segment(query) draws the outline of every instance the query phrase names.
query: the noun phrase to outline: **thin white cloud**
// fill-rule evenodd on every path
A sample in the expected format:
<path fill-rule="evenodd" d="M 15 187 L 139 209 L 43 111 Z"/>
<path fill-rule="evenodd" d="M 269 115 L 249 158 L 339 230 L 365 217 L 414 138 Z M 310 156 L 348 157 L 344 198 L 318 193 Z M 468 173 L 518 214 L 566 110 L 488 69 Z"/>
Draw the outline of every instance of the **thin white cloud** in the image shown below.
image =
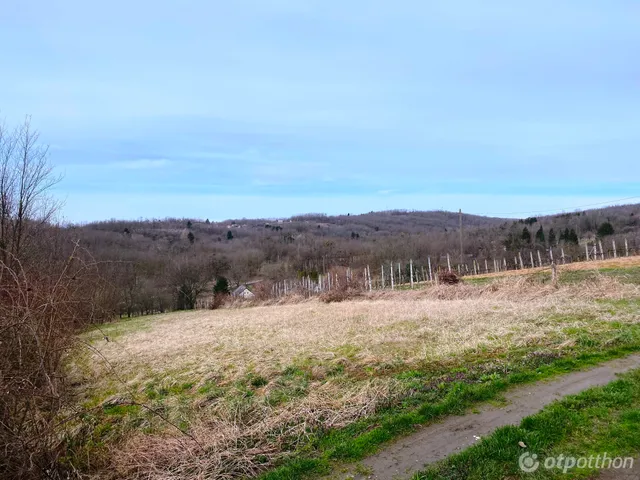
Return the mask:
<path fill-rule="evenodd" d="M 137 159 L 128 161 L 114 162 L 110 164 L 109 163 L 109 167 L 114 168 L 130 170 L 143 170 L 164 168 L 172 165 L 175 162 L 165 159 Z"/>

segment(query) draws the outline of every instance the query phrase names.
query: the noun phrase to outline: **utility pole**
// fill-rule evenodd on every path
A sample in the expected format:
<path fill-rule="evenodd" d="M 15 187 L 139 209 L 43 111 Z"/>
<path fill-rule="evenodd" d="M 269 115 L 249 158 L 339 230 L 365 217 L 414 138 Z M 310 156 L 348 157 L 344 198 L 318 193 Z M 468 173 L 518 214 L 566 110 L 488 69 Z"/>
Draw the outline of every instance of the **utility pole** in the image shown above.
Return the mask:
<path fill-rule="evenodd" d="M 459 213 L 459 226 L 460 246 L 460 264 L 463 264 L 463 245 L 462 224 L 462 212 L 460 208 Z"/>

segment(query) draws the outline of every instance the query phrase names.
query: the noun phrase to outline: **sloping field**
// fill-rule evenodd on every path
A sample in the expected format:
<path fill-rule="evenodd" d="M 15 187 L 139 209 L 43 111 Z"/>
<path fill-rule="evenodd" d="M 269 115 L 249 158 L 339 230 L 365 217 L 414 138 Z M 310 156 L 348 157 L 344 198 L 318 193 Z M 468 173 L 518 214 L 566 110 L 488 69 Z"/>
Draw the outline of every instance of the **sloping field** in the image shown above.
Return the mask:
<path fill-rule="evenodd" d="M 349 439 L 371 429 L 381 411 L 409 409 L 454 395 L 459 383 L 476 384 L 497 381 L 505 375 L 590 351 L 636 344 L 640 338 L 635 329 L 640 308 L 638 287 L 605 276 L 556 289 L 526 278 L 503 278 L 485 286 L 440 286 L 402 292 L 383 292 L 344 302 L 325 304 L 316 299 L 293 304 L 166 314 L 121 321 L 87 333 L 83 339 L 93 347 L 79 352 L 72 364 L 78 386 L 79 403 L 91 412 L 73 442 L 69 460 L 76 463 L 91 459 L 90 465 L 81 465 L 99 478 L 236 478 L 254 476 L 293 457 L 326 455 L 333 458 L 350 458 L 351 453 L 337 453 L 327 434 L 349 428 Z"/>
<path fill-rule="evenodd" d="M 628 269 L 634 267 L 640 267 L 640 256 L 632 256 L 628 257 L 621 257 L 613 259 L 597 260 L 571 263 L 563 265 L 559 264 L 557 269 L 561 272 L 590 271 L 600 271 L 604 269 Z M 550 271 L 550 266 L 529 268 L 521 270 L 508 270 L 500 272 L 472 276 L 474 278 L 489 278 L 509 276 L 518 276 Z"/>

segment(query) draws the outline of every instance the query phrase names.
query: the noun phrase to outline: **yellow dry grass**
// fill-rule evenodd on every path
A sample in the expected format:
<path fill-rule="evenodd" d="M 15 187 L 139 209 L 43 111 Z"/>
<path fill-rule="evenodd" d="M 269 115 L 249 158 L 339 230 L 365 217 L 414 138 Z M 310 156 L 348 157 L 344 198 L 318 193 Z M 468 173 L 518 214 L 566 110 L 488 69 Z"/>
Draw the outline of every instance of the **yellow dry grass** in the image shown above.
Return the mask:
<path fill-rule="evenodd" d="M 95 391 L 114 389 L 113 370 L 129 387 L 139 392 L 149 380 L 170 376 L 178 381 L 192 380 L 197 386 L 208 380 L 227 387 L 248 374 L 263 376 L 268 383 L 261 389 L 264 396 L 275 386 L 272 382 L 287 367 L 304 364 L 313 374 L 306 395 L 277 406 L 254 402 L 249 413 L 221 402 L 204 407 L 191 416 L 191 432 L 208 454 L 186 453 L 196 448 L 169 430 L 163 435 L 134 434 L 113 456 L 119 475 L 149 478 L 198 478 L 206 472 L 207 478 L 227 478 L 255 474 L 260 468 L 246 459 L 260 454 L 272 460 L 282 453 L 276 443 L 266 438 L 275 431 L 302 441 L 309 427 L 339 427 L 374 412 L 378 406 L 401 393 L 392 377 L 370 375 L 398 364 L 406 366 L 455 356 L 483 345 L 508 348 L 526 345 L 547 345 L 549 337 L 561 344 L 567 327 L 586 327 L 595 317 L 600 321 L 613 318 L 611 312 L 592 299 L 601 297 L 618 298 L 638 295 L 638 288 L 607 278 L 557 289 L 534 284 L 524 278 L 499 280 L 483 287 L 465 285 L 432 287 L 416 291 L 375 293 L 358 300 L 327 304 L 314 300 L 284 305 L 164 314 L 116 324 L 89 335 L 99 353 L 93 356 L 91 366 Z M 339 364 L 355 379 L 351 383 L 326 377 L 327 371 Z M 617 314 L 616 321 L 636 321 Z M 102 341 L 102 333 L 112 337 L 111 342 Z"/>
<path fill-rule="evenodd" d="M 587 270 L 598 271 L 602 269 L 619 268 L 627 268 L 640 266 L 640 256 L 630 256 L 628 257 L 619 257 L 614 259 L 596 260 L 591 261 L 570 263 L 565 265 L 559 264 L 558 268 L 560 272 L 565 271 L 576 271 Z M 485 278 L 511 276 L 518 276 L 527 275 L 539 272 L 550 271 L 551 267 L 545 265 L 544 267 L 526 268 L 523 270 L 510 270 L 499 272 L 477 275 L 472 278 Z"/>

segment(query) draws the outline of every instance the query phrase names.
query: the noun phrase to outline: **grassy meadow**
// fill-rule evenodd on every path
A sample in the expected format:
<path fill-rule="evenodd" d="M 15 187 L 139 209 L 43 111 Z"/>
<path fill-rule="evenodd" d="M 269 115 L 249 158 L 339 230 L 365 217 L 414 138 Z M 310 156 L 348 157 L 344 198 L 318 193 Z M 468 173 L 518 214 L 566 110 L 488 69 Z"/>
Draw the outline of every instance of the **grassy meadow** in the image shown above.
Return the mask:
<path fill-rule="evenodd" d="M 281 304 L 171 313 L 118 321 L 87 332 L 80 338 L 77 353 L 67 361 L 74 383 L 76 403 L 83 420 L 69 437 L 67 463 L 90 472 L 96 478 L 298 478 L 328 473 L 343 462 L 357 461 L 387 442 L 441 416 L 461 412 L 477 402 L 493 399 L 511 385 L 532 381 L 640 350 L 640 267 L 627 263 L 606 268 L 603 272 L 562 270 L 559 288 L 554 288 L 544 272 L 523 276 L 510 275 L 453 286 L 424 286 L 413 291 L 375 292 L 338 303 L 296 299 Z"/>

